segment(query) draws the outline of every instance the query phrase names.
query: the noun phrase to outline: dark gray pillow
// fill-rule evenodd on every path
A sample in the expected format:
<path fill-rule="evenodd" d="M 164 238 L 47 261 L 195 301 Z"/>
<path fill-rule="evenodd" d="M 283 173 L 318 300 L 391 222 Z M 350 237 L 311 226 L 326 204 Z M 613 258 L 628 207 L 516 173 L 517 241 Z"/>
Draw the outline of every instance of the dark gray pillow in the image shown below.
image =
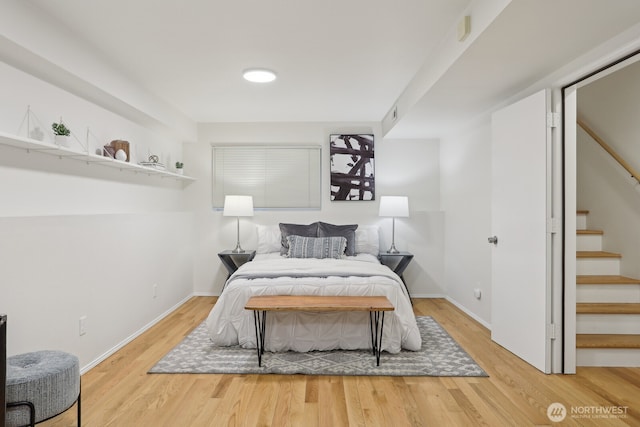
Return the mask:
<path fill-rule="evenodd" d="M 317 258 L 322 259 L 327 258 L 340 259 L 344 253 L 346 244 L 346 240 L 343 236 L 321 237 L 306 237 L 295 235 L 289 235 L 287 239 L 289 246 L 287 257 L 292 258 Z"/>
<path fill-rule="evenodd" d="M 281 234 L 281 245 L 280 254 L 285 255 L 288 253 L 289 247 L 287 240 L 287 236 L 292 235 L 296 235 L 306 237 L 317 237 L 318 222 L 307 225 L 280 223 L 279 226 Z"/>
<path fill-rule="evenodd" d="M 346 238 L 347 242 L 345 253 L 348 256 L 352 256 L 356 255 L 356 249 L 355 231 L 358 227 L 358 224 L 346 225 L 335 225 L 322 222 L 318 222 L 318 237 L 326 237 L 341 236 Z"/>

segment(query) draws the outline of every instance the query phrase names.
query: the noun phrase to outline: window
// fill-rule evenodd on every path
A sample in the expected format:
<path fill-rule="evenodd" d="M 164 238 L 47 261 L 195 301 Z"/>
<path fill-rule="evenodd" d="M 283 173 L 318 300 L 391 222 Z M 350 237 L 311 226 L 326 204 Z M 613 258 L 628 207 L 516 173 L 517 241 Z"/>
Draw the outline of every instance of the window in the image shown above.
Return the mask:
<path fill-rule="evenodd" d="M 223 208 L 224 195 L 252 195 L 255 208 L 306 208 L 319 209 L 321 197 L 321 146 L 248 146 L 213 146 L 213 208 Z"/>

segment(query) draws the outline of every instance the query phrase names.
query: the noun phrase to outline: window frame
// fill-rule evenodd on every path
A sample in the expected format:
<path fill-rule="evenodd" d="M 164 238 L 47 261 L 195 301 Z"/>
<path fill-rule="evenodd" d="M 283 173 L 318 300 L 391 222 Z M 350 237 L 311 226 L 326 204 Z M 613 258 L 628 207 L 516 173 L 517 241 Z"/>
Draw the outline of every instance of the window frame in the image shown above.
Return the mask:
<path fill-rule="evenodd" d="M 211 164 L 212 176 L 211 202 L 213 210 L 219 210 L 223 208 L 225 195 L 233 194 L 254 196 L 254 210 L 320 210 L 322 202 L 323 145 L 286 144 L 266 145 L 247 143 L 249 144 L 212 144 Z M 296 168 L 295 159 L 291 163 L 291 174 L 282 176 L 282 171 L 287 172 L 286 163 L 288 149 L 298 160 L 302 155 L 306 154 L 309 163 L 306 167 Z M 285 168 L 269 169 L 269 156 L 277 154 L 284 160 Z M 247 169 L 243 169 L 244 165 L 236 160 L 242 157 L 240 150 L 249 153 L 255 149 L 255 157 L 252 162 L 247 164 Z M 302 182 L 307 182 L 307 193 L 287 194 L 287 191 L 302 191 Z M 258 174 L 260 162 L 264 162 L 263 169 L 264 173 L 262 181 Z M 283 185 L 290 185 L 290 190 L 278 191 Z M 224 159 L 226 155 L 235 156 L 226 163 Z M 229 170 L 220 171 L 218 167 L 228 167 Z M 297 171 L 307 171 L 302 176 Z M 241 178 L 234 182 L 233 176 Z M 242 179 L 247 180 L 243 185 Z"/>

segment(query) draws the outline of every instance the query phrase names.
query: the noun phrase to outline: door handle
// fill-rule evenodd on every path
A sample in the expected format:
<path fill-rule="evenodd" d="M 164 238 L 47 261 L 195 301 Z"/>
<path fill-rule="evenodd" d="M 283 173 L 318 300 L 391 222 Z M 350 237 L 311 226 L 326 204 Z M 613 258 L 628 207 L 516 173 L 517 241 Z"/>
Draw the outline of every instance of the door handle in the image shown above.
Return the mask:
<path fill-rule="evenodd" d="M 496 245 L 498 244 L 498 240 L 497 236 L 492 236 L 488 238 L 488 243 Z"/>

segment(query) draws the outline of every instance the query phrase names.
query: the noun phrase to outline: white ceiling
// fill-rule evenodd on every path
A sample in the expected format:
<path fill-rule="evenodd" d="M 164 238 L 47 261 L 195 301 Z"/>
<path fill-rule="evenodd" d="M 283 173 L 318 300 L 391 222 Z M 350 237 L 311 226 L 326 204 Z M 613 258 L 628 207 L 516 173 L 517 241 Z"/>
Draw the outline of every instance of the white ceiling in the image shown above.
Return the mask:
<path fill-rule="evenodd" d="M 438 137 L 461 126 L 500 104 L 615 36 L 640 23 L 640 0 L 514 0 L 504 10 L 465 52 L 411 109 L 386 136 L 397 138 L 423 138 Z"/>
<path fill-rule="evenodd" d="M 224 3 L 218 0 L 112 0 L 99 2 L 82 0 L 28 0 L 92 45 L 103 57 L 139 85 L 169 103 L 196 122 L 325 121 L 359 122 L 366 121 L 381 122 L 418 73 L 429 67 L 430 61 L 442 50 L 443 41 L 471 5 L 471 0 L 238 0 Z M 640 22 L 640 0 L 513 0 L 489 27 L 466 50 L 432 86 L 425 88 L 417 103 L 404 114 L 387 136 L 402 138 L 436 137 L 518 92 L 605 41 Z M 263 67 L 274 69 L 280 78 L 264 86 L 246 82 L 240 77 L 244 68 Z M 487 0 L 477 0 L 472 4 L 481 4 Z"/>
<path fill-rule="evenodd" d="M 470 0 L 239 0 L 223 2 L 219 0 L 120 0 L 98 1 L 74 0 L 30 0 L 87 41 L 132 79 L 197 122 L 306 121 L 380 121 L 422 64 L 462 13 Z M 276 82 L 261 86 L 243 81 L 242 70 L 253 67 L 267 67 L 278 73 Z"/>

